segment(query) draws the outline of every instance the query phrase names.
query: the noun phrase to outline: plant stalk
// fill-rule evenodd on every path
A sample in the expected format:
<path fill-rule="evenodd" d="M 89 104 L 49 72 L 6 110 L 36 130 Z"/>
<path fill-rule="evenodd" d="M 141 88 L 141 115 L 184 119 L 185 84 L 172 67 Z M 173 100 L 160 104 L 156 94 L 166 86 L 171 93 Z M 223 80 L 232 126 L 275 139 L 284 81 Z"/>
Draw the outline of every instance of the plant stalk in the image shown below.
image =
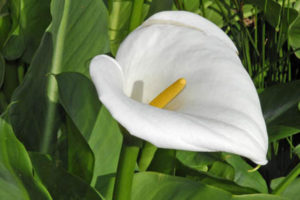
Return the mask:
<path fill-rule="evenodd" d="M 138 155 L 141 143 L 142 143 L 141 140 L 130 135 L 125 128 L 121 127 L 121 130 L 123 134 L 123 142 L 121 151 L 119 159 L 118 167 L 117 171 L 115 185 L 114 184 L 113 199 L 116 200 L 130 200 L 131 198 L 131 194 L 133 178 L 134 173 L 136 165 L 136 162 Z"/>

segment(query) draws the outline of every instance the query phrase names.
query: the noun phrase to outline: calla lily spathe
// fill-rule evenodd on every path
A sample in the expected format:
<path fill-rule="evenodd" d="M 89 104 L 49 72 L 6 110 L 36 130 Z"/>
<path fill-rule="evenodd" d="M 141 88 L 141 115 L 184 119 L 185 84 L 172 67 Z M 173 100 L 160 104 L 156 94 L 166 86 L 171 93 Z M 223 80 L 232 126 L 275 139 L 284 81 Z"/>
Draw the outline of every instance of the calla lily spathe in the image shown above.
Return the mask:
<path fill-rule="evenodd" d="M 211 22 L 195 14 L 183 11 L 166 11 L 155 14 L 129 35 L 120 46 L 115 59 L 104 55 L 96 56 L 90 63 L 90 73 L 102 103 L 106 106 L 116 120 L 128 130 L 130 134 L 143 139 L 161 148 L 165 148 L 207 152 L 218 151 L 228 152 L 244 156 L 256 163 L 263 165 L 267 163 L 266 156 L 268 145 L 268 139 L 265 125 L 257 93 L 251 79 L 242 65 L 237 53 L 236 47 L 226 34 Z M 186 88 L 164 109 L 160 109 L 147 105 L 156 96 L 180 77 L 186 78 Z M 131 95 L 138 93 L 139 101 L 134 100 Z M 139 83 L 143 90 L 136 87 Z"/>

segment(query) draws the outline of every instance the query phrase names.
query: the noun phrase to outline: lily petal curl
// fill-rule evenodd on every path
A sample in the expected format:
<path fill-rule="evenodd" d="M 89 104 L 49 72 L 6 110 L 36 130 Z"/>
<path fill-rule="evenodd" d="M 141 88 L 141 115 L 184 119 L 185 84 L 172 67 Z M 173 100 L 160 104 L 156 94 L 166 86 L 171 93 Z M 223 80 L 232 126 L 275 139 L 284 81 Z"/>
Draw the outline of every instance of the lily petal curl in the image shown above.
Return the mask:
<path fill-rule="evenodd" d="M 100 99 L 111 113 L 113 117 L 133 135 L 143 139 L 161 148 L 165 148 L 205 152 L 222 151 L 237 154 L 248 158 L 258 164 L 263 165 L 267 163 L 266 157 L 268 145 L 268 140 L 265 122 L 262 113 L 258 95 L 250 77 L 244 68 L 238 56 L 236 47 L 227 35 L 213 23 L 195 14 L 183 11 L 164 11 L 156 14 L 147 20 L 127 37 L 120 46 L 115 59 L 104 55 L 96 56 L 90 63 L 90 74 L 95 85 Z M 183 76 L 187 82 L 186 87 L 178 96 L 163 109 L 158 109 L 147 104 L 172 83 Z M 132 93 L 139 93 L 139 101 L 130 98 Z M 138 90 L 136 86 L 139 82 L 143 90 Z"/>

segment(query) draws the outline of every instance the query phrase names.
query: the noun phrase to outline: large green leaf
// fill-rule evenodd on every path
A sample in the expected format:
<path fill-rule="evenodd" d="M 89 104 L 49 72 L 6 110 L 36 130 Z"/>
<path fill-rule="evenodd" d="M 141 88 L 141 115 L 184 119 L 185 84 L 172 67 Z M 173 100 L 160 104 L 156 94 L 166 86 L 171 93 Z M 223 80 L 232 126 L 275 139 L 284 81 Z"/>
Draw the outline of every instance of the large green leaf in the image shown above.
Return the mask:
<path fill-rule="evenodd" d="M 166 175 L 164 174 L 149 172 L 135 173 L 132 191 L 132 200 L 139 200 L 141 199 L 146 200 L 180 200 L 184 199 L 195 200 L 201 199 L 220 200 L 282 200 L 285 199 L 278 196 L 263 194 L 237 195 L 233 195 L 230 193 L 223 190 L 194 181 L 185 178 Z"/>
<path fill-rule="evenodd" d="M 300 16 L 298 16 L 293 23 L 289 26 L 289 30 L 288 33 L 290 45 L 296 50 L 297 50 L 296 53 L 295 53 L 298 58 L 300 58 Z M 300 3 L 299 4 L 300 6 Z"/>
<path fill-rule="evenodd" d="M 218 199 L 227 200 L 231 199 L 231 194 L 225 191 L 197 182 L 184 178 L 171 176 L 163 174 L 150 172 L 145 172 L 141 173 L 137 173 L 134 177 L 132 192 L 132 200 L 141 200 L 139 199 L 148 200 L 168 200 L 199 199 L 212 199 L 210 200 Z"/>
<path fill-rule="evenodd" d="M 38 199 L 43 200 L 52 199 L 50 195 L 47 190 L 42 183 L 33 176 L 33 170 L 31 162 L 28 154 L 23 145 L 19 142 L 15 136 L 11 127 L 4 119 L 0 118 L 0 198 L 4 200 L 23 200 Z"/>
<path fill-rule="evenodd" d="M 226 162 L 230 164 L 234 169 L 234 182 L 241 186 L 251 188 L 262 193 L 266 193 L 268 192 L 268 188 L 266 182 L 263 177 L 262 177 L 258 171 L 253 172 L 249 172 L 247 171 L 253 168 L 245 161 L 240 157 L 236 155 L 231 155 L 228 154 L 225 158 Z"/>
<path fill-rule="evenodd" d="M 43 152 L 51 152 L 54 146 L 57 130 L 61 121 L 60 118 L 58 104 L 58 90 L 55 78 L 48 74 L 56 74 L 67 71 L 74 71 L 86 74 L 88 73 L 89 60 L 94 56 L 108 51 L 107 18 L 107 11 L 105 6 L 101 0 L 87 0 L 83 1 L 61 0 L 53 0 L 51 6 L 52 22 L 43 37 L 41 44 L 21 85 L 14 94 L 13 99 L 17 103 L 13 105 L 10 114 L 15 132 L 28 149 Z"/>
<path fill-rule="evenodd" d="M 100 200 L 102 199 L 99 195 L 90 185 L 79 178 L 70 174 L 61 167 L 56 166 L 55 162 L 53 162 L 49 156 L 36 153 L 31 153 L 30 156 L 34 166 L 35 172 L 36 170 L 37 175 L 47 188 L 50 193 L 55 200 L 64 200 L 68 199 L 83 200 Z"/>
<path fill-rule="evenodd" d="M 67 137 L 67 148 L 68 154 L 67 152 L 68 167 L 67 165 L 68 170 L 71 174 L 76 175 L 84 180 L 85 182 L 90 183 L 92 179 L 93 175 L 94 165 L 94 155 L 92 151 L 84 138 L 72 121 L 67 115 L 66 120 L 66 126 L 65 130 Z"/>
<path fill-rule="evenodd" d="M 6 42 L 3 51 L 5 57 L 10 60 L 16 59 L 22 56 L 22 57 L 28 64 L 31 60 L 33 55 L 39 44 L 43 34 L 46 28 L 49 24 L 51 19 L 50 12 L 50 0 L 12 0 L 11 5 L 14 9 L 12 9 L 13 20 L 13 24 L 10 36 Z"/>
<path fill-rule="evenodd" d="M 177 151 L 177 159 L 185 166 L 189 168 L 186 169 L 179 165 L 176 169 L 177 174 L 188 177 L 193 177 L 200 180 L 200 182 L 217 187 L 230 192 L 233 194 L 243 194 L 256 193 L 257 191 L 248 187 L 244 187 L 239 185 L 233 181 L 235 173 L 233 167 L 227 163 L 223 162 L 222 154 L 218 152 L 213 153 L 199 152 Z M 198 172 L 193 171 L 191 170 L 195 170 Z"/>
<path fill-rule="evenodd" d="M 300 112 L 298 109 L 298 104 L 300 100 L 300 81 L 292 81 L 294 82 L 284 84 L 280 84 L 266 89 L 260 94 L 260 99 L 265 120 L 267 124 L 268 130 L 269 138 L 270 142 L 290 136 L 299 132 L 300 130 Z"/>
<path fill-rule="evenodd" d="M 289 199 L 275 195 L 263 194 L 251 194 L 249 195 L 245 195 L 233 196 L 232 200 L 291 200 Z"/>
<path fill-rule="evenodd" d="M 78 73 L 63 73 L 56 76 L 58 82 L 60 101 L 66 111 L 91 148 L 95 156 L 94 178 L 92 182 L 93 186 L 96 182 L 98 176 L 117 172 L 116 171 L 120 149 L 121 149 L 122 137 L 117 124 L 105 107 L 100 104 L 94 85 L 90 80 L 84 76 Z"/>

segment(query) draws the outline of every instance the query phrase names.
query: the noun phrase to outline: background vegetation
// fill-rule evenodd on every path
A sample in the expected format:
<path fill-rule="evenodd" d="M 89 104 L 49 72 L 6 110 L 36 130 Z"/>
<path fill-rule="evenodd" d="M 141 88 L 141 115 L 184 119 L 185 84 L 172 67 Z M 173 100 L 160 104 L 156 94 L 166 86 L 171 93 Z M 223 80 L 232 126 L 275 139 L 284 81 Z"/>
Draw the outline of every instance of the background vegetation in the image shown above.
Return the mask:
<path fill-rule="evenodd" d="M 196 13 L 212 21 L 224 30 L 232 39 L 239 50 L 240 58 L 252 78 L 259 93 L 265 119 L 268 127 L 269 141 L 268 164 L 252 174 L 247 171 L 255 166 L 249 161 L 238 156 L 221 153 L 203 153 L 158 149 L 154 155 L 149 157 L 151 163 L 146 172 L 137 167 L 132 188 L 132 199 L 138 200 L 143 199 L 234 199 L 238 200 L 259 199 L 300 199 L 300 167 L 299 163 L 300 149 L 299 143 L 300 139 L 300 69 L 300 0 L 111 0 L 0 0 L 0 110 L 2 114 L 0 120 L 0 199 L 111 199 L 118 159 L 122 141 L 122 137 L 117 124 L 105 108 L 99 101 L 94 87 L 89 78 L 88 71 L 89 62 L 95 55 L 106 53 L 114 56 L 122 40 L 138 25 L 154 13 L 164 10 L 185 10 Z"/>

